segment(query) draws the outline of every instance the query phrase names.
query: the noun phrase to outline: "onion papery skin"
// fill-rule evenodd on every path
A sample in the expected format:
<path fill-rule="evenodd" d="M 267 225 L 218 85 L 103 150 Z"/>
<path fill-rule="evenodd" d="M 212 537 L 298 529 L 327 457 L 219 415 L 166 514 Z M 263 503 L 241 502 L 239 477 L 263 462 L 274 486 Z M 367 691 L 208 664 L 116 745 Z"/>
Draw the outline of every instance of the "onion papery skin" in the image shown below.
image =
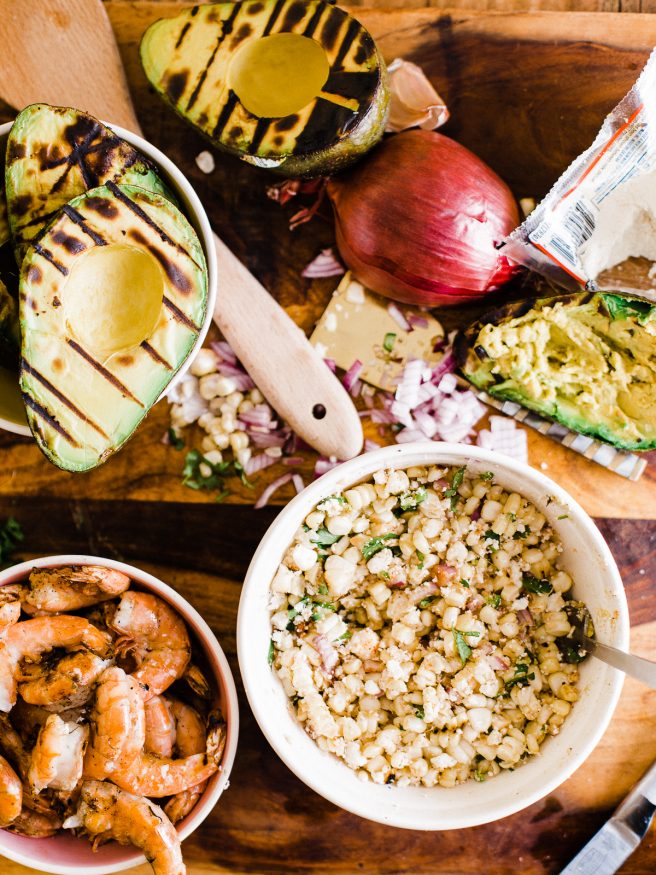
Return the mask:
<path fill-rule="evenodd" d="M 374 291 L 398 301 L 423 306 L 435 306 L 475 300 L 501 287 L 519 270 L 494 248 L 520 223 L 517 204 L 507 185 L 480 159 L 456 141 L 433 131 L 413 130 L 390 136 L 352 171 L 329 179 L 327 189 L 334 210 L 337 246 L 343 260 L 361 282 Z"/>

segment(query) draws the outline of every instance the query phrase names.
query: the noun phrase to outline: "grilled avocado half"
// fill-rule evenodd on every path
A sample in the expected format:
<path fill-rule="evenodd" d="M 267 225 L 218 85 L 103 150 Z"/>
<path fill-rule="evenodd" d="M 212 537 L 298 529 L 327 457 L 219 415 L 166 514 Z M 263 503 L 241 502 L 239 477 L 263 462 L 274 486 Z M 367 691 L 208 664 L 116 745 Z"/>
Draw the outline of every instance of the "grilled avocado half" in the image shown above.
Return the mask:
<path fill-rule="evenodd" d="M 146 30 L 139 49 L 144 70 L 153 87 L 176 111 L 217 146 L 247 161 L 290 176 L 327 174 L 353 161 L 373 146 L 382 136 L 387 116 L 389 97 L 385 64 L 370 34 L 349 14 L 323 0 L 246 0 L 236 3 L 218 3 L 195 6 L 174 17 L 157 21 Z"/>
<path fill-rule="evenodd" d="M 573 430 L 605 441 L 621 449 L 644 450 L 656 448 L 656 305 L 642 299 L 618 293 L 582 293 L 573 294 L 508 305 L 488 314 L 457 337 L 454 346 L 457 366 L 470 382 L 497 398 L 514 401 Z"/>
<path fill-rule="evenodd" d="M 21 336 L 20 385 L 30 426 L 42 451 L 54 464 L 69 471 L 87 471 L 102 463 L 125 443 L 190 353 L 205 318 L 207 303 L 207 271 L 203 251 L 195 232 L 177 208 L 166 198 L 138 187 L 109 182 L 72 200 L 28 249 L 21 268 L 19 298 Z"/>
<path fill-rule="evenodd" d="M 37 237 L 65 204 L 82 193 L 110 181 L 138 186 L 170 198 L 170 194 L 154 168 L 137 150 L 92 116 L 73 108 L 51 106 L 46 104 L 34 104 L 25 108 L 17 117 L 10 131 L 7 145 L 5 174 L 8 217 L 17 261 L 20 266 L 30 242 Z M 3 230 L 0 216 L 0 235 Z"/>

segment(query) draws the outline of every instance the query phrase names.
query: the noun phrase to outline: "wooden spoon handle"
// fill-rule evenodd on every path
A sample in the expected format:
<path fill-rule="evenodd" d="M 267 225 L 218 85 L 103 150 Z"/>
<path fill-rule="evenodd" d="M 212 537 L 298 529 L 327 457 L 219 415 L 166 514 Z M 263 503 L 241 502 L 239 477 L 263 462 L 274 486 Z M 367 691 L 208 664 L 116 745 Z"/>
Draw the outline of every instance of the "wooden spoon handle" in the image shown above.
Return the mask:
<path fill-rule="evenodd" d="M 324 455 L 344 459 L 352 458 L 362 450 L 363 436 L 361 422 L 350 397 L 299 328 L 259 282 L 218 237 L 214 234 L 218 263 L 219 286 L 214 318 L 226 338 L 268 401 L 305 441 Z"/>

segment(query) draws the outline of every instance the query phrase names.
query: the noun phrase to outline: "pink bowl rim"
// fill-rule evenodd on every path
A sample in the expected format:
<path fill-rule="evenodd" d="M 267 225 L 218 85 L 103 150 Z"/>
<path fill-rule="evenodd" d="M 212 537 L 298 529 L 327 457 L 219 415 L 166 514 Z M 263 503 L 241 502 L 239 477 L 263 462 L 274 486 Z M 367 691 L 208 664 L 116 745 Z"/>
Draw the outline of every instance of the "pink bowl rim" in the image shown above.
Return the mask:
<path fill-rule="evenodd" d="M 227 737 L 218 780 L 212 781 L 189 817 L 184 820 L 178 830 L 181 842 L 189 837 L 211 812 L 222 794 L 227 788 L 237 749 L 239 729 L 239 708 L 236 687 L 228 661 L 214 633 L 198 611 L 172 587 L 153 575 L 132 565 L 112 559 L 83 554 L 63 554 L 42 557 L 22 562 L 0 571 L 0 587 L 23 578 L 35 567 L 44 568 L 66 565 L 102 565 L 125 573 L 137 583 L 161 596 L 178 611 L 192 627 L 200 642 L 215 658 L 221 673 L 216 679 L 224 702 L 227 727 Z M 0 855 L 39 871 L 62 875 L 78 872 L 88 875 L 109 875 L 143 863 L 147 860 L 140 851 L 125 847 L 125 859 L 113 864 L 101 863 L 91 866 L 73 861 L 61 865 L 53 863 L 44 869 L 46 855 L 44 845 L 49 839 L 36 840 L 35 852 L 39 851 L 38 857 L 6 849 L 3 844 L 3 831 L 0 829 Z"/>

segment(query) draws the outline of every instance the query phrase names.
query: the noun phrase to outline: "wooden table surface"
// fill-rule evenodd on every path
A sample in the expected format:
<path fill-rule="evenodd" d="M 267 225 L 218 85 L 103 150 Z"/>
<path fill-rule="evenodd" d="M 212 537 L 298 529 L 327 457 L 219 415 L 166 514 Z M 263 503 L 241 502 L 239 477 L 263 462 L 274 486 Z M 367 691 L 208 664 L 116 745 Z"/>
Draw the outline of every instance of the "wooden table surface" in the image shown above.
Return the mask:
<path fill-rule="evenodd" d="M 83 551 L 139 564 L 177 588 L 203 614 L 219 638 L 235 674 L 242 707 L 242 731 L 231 784 L 212 815 L 183 846 L 190 873 L 316 873 L 432 875 L 437 872 L 485 875 L 557 873 L 596 830 L 656 756 L 656 694 L 628 680 L 612 724 L 598 748 L 576 774 L 547 798 L 516 815 L 487 826 L 455 832 L 429 834 L 382 827 L 343 812 L 305 787 L 270 750 L 248 708 L 240 682 L 235 649 L 235 625 L 241 582 L 251 555 L 277 509 L 252 510 L 252 493 L 235 485 L 230 503 L 219 505 L 209 496 L 184 488 L 180 477 L 183 455 L 160 443 L 168 422 L 166 404 L 159 404 L 125 450 L 92 475 L 68 475 L 47 464 L 30 440 L 0 435 L 0 521 L 13 514 L 25 528 L 24 556 Z M 567 163 L 590 142 L 603 116 L 631 85 L 656 40 L 656 16 L 612 14 L 656 10 L 656 2 L 594 0 L 539 2 L 463 0 L 459 10 L 444 11 L 442 2 L 411 10 L 406 0 L 390 0 L 387 9 L 357 9 L 357 14 L 379 41 L 387 60 L 401 54 L 422 64 L 450 105 L 454 118 L 446 131 L 479 153 L 509 182 L 517 196 L 541 196 Z M 171 156 L 198 187 L 215 228 L 307 332 L 329 299 L 334 282 L 301 280 L 300 268 L 333 240 L 328 214 L 292 235 L 287 228 L 289 212 L 265 199 L 268 174 L 217 155 L 217 171 L 206 177 L 195 167 L 194 156 L 208 146 L 150 94 L 137 61 L 137 42 L 148 22 L 181 9 L 184 3 L 108 0 L 106 6 L 115 29 L 145 135 Z M 530 435 L 530 461 L 570 490 L 596 519 L 616 558 L 627 587 L 635 651 L 656 658 L 656 464 L 651 460 L 643 480 L 633 485 L 543 438 Z M 620 871 L 637 875 L 656 871 L 656 845 L 651 834 Z M 14 875 L 31 871 L 3 860 L 0 873 Z M 445 316 L 449 325 L 463 317 L 458 313 Z M 310 458 L 302 469 L 307 479 L 313 463 Z M 146 875 L 148 866 L 130 871 Z"/>

